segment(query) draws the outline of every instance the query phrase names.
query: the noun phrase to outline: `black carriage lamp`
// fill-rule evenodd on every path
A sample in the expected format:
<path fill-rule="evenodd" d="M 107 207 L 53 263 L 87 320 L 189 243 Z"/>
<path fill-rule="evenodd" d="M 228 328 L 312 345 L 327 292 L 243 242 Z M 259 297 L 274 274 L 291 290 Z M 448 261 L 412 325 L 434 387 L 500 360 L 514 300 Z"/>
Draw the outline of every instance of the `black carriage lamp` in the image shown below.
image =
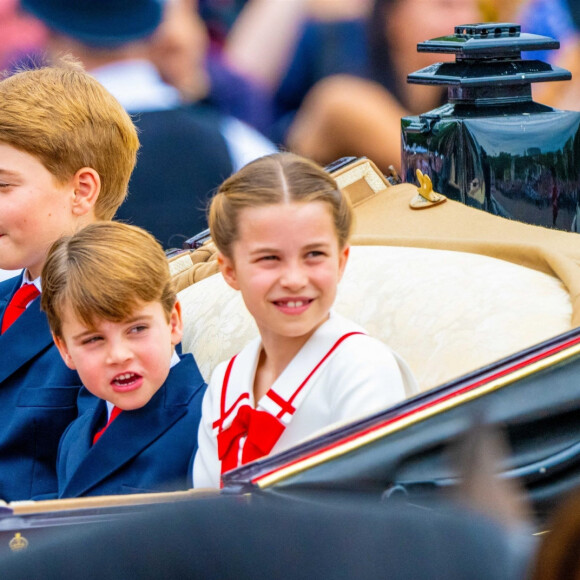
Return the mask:
<path fill-rule="evenodd" d="M 430 176 L 435 190 L 451 198 L 496 214 L 530 223 L 574 231 L 580 228 L 577 218 L 580 174 L 580 113 L 555 109 L 533 102 L 531 83 L 538 82 L 571 80 L 571 72 L 541 61 L 522 59 L 522 51 L 559 48 L 559 42 L 551 38 L 522 32 L 518 23 L 485 23 L 455 26 L 454 34 L 425 41 L 418 45 L 418 52 L 455 53 L 455 62 L 437 63 L 407 75 L 410 83 L 448 86 L 448 103 L 427 113 L 402 119 L 402 169 L 404 180 L 414 181 L 417 168 Z"/>

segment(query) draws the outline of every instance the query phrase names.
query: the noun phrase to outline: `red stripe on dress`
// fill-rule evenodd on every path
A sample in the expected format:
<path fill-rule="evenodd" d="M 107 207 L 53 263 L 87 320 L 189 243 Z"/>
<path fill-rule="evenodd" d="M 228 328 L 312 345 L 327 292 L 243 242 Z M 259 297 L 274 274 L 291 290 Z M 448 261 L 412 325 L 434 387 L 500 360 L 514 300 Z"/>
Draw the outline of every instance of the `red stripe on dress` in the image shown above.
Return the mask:
<path fill-rule="evenodd" d="M 284 406 L 290 406 L 294 411 L 290 412 L 285 410 L 284 408 L 276 415 L 279 420 L 287 411 L 292 415 L 295 411 L 295 409 L 292 405 L 293 401 L 318 369 L 345 339 L 351 336 L 365 334 L 362 332 L 356 331 L 345 334 L 337 340 L 337 341 L 326 354 L 318 363 L 299 386 L 287 402 L 284 402 Z"/>
<path fill-rule="evenodd" d="M 266 395 L 274 402 L 281 407 L 281 410 L 276 418 L 280 418 L 280 414 L 288 413 L 292 416 L 296 410 L 295 407 L 288 402 L 283 399 L 279 394 L 274 391 L 270 389 Z"/>
<path fill-rule="evenodd" d="M 296 397 L 319 368 L 346 338 L 355 335 L 364 335 L 365 333 L 358 331 L 354 331 L 341 336 L 324 356 L 317 364 L 295 391 L 287 402 L 277 393 L 271 389 L 268 391 L 267 396 L 282 408 L 276 416 L 278 420 L 286 413 L 293 415 L 296 410 L 292 403 Z M 221 433 L 224 422 L 229 415 L 236 407 L 241 400 L 249 397 L 248 393 L 242 393 L 226 413 L 225 409 L 226 393 L 234 361 L 237 356 L 236 354 L 229 362 L 223 379 L 220 406 L 220 418 L 211 425 L 214 428 L 218 427 Z"/>
<path fill-rule="evenodd" d="M 218 427 L 221 432 L 223 423 L 233 411 L 238 406 L 239 402 L 245 399 L 249 399 L 249 393 L 242 393 L 230 408 L 227 412 L 225 412 L 222 416 L 212 424 L 212 429 Z"/>
<path fill-rule="evenodd" d="M 221 431 L 223 423 L 227 417 L 241 400 L 245 398 L 249 398 L 249 394 L 247 393 L 242 394 L 230 408 L 226 413 L 225 409 L 226 401 L 226 393 L 229 380 L 234 362 L 238 355 L 237 354 L 231 358 L 226 369 L 222 385 L 220 404 L 220 418 L 212 424 L 212 428 L 219 427 L 220 432 Z"/>

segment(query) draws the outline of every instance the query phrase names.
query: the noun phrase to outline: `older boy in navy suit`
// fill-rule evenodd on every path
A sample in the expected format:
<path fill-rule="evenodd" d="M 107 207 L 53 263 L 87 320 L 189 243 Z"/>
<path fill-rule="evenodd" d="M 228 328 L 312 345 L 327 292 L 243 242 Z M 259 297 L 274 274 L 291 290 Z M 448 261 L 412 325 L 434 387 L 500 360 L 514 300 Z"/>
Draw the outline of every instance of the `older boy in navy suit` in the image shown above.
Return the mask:
<path fill-rule="evenodd" d="M 40 275 L 49 248 L 61 235 L 73 233 L 91 222 L 110 220 L 125 197 L 139 144 L 133 123 L 118 102 L 76 63 L 64 61 L 55 66 L 20 72 L 0 82 L 0 269 L 24 269 L 22 275 L 0 282 L 0 498 L 10 502 L 56 492 L 56 456 L 59 439 L 66 426 L 77 416 L 77 394 L 81 385 L 78 376 L 64 365 L 53 343 L 45 314 L 40 311 L 38 293 L 42 289 Z"/>
<path fill-rule="evenodd" d="M 59 497 L 65 497 L 179 490 L 191 487 L 189 476 L 191 461 L 197 447 L 197 434 L 205 385 L 192 355 L 178 356 L 174 348 L 182 339 L 181 312 L 163 250 L 153 237 L 142 229 L 124 224 L 110 222 L 90 225 L 72 236 L 63 238 L 53 245 L 42 272 L 43 286 L 42 307 L 46 312 L 55 342 L 67 366 L 77 370 L 86 389 L 101 400 L 100 404 L 84 413 L 67 428 L 61 441 L 58 458 Z"/>

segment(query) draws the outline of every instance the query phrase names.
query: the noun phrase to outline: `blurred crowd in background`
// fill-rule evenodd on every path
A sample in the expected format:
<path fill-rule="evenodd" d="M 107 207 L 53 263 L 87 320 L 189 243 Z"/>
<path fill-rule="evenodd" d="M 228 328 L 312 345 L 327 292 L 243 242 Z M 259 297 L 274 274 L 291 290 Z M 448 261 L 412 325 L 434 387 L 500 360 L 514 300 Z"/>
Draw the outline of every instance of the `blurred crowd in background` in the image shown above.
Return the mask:
<path fill-rule="evenodd" d="M 423 113 L 438 105 L 444 97 L 440 89 L 406 84 L 406 75 L 441 59 L 437 55 L 416 53 L 416 43 L 453 32 L 453 25 L 485 21 L 520 22 L 523 31 L 551 36 L 561 41 L 561 49 L 540 54 L 524 54 L 524 58 L 541 58 L 580 74 L 578 0 L 164 0 L 164 21 L 155 34 L 151 56 L 165 81 L 178 89 L 183 101 L 204 102 L 255 127 L 277 146 L 287 148 L 325 163 L 344 155 L 367 155 L 384 168 L 399 164 L 399 120 L 403 115 Z M 18 0 L 0 0 L 0 28 L 3 40 L 0 49 L 0 68 L 9 69 L 26 58 L 44 51 L 52 34 L 45 24 L 21 9 Z M 577 109 L 579 86 L 575 79 L 568 83 L 552 83 L 534 87 L 535 100 L 558 108 Z"/>

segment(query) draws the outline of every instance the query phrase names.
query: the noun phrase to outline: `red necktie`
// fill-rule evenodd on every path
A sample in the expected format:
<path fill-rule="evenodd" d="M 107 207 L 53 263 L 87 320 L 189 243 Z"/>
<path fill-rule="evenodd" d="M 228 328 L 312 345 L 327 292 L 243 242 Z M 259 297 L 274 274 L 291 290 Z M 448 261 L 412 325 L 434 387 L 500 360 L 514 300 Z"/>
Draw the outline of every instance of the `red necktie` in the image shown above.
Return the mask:
<path fill-rule="evenodd" d="M 30 302 L 40 295 L 40 293 L 34 284 L 25 284 L 19 288 L 10 301 L 6 308 L 2 322 L 1 333 L 4 333 L 19 317 L 23 313 Z"/>
<path fill-rule="evenodd" d="M 221 474 L 238 466 L 238 456 L 240 439 L 246 435 L 246 440 L 243 447 L 241 465 L 245 464 L 268 454 L 280 437 L 285 428 L 284 424 L 268 412 L 255 409 L 248 405 L 242 405 L 239 410 L 230 427 L 219 433 L 217 437 L 218 445 L 218 454 L 221 461 Z"/>
<path fill-rule="evenodd" d="M 93 445 L 96 443 L 116 417 L 121 413 L 121 409 L 115 406 L 114 406 L 112 410 L 109 418 L 105 426 L 96 433 L 93 438 Z"/>

